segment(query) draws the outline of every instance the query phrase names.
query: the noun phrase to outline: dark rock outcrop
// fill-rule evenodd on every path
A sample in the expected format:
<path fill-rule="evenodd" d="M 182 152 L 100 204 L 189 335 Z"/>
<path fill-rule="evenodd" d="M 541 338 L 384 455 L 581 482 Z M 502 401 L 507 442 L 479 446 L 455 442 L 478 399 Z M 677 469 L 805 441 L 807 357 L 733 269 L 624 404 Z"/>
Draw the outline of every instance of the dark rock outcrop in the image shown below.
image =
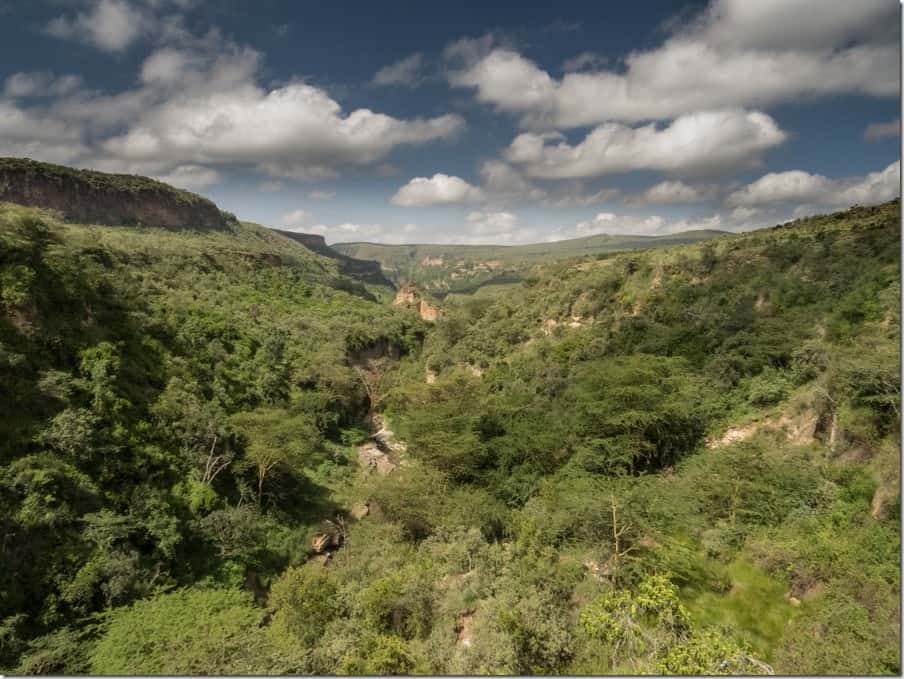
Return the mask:
<path fill-rule="evenodd" d="M 52 209 L 60 212 L 66 220 L 82 223 L 106 225 L 142 225 L 168 228 L 225 229 L 235 218 L 220 211 L 213 202 L 200 196 L 145 177 L 77 169 L 20 158 L 0 158 L 0 201 Z"/>
<path fill-rule="evenodd" d="M 383 274 L 380 264 L 375 261 L 356 259 L 340 253 L 327 245 L 323 236 L 311 234 L 280 230 L 275 231 L 303 245 L 313 252 L 335 260 L 339 263 L 340 273 L 366 283 L 394 288 L 392 282 Z"/>

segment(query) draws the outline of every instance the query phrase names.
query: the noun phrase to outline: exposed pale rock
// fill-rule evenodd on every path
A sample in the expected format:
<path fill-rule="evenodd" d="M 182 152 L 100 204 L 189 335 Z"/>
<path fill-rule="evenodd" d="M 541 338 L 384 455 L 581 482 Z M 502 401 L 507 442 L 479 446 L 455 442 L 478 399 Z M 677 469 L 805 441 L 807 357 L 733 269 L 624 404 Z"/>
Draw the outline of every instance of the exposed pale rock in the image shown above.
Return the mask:
<path fill-rule="evenodd" d="M 421 300 L 419 306 L 419 314 L 422 320 L 433 322 L 439 319 L 441 314 L 439 308 L 431 304 L 424 300 Z"/>
<path fill-rule="evenodd" d="M 470 610 L 459 615 L 454 628 L 458 644 L 464 647 L 470 647 L 473 639 L 473 629 L 474 611 Z"/>
<path fill-rule="evenodd" d="M 397 307 L 411 307 L 415 305 L 418 300 L 416 288 L 412 285 L 403 285 L 398 290 L 393 301 L 392 306 Z"/>
<path fill-rule="evenodd" d="M 400 286 L 392 303 L 393 307 L 409 309 L 418 313 L 422 320 L 434 322 L 441 316 L 441 312 L 438 307 L 423 299 L 421 294 L 413 284 L 409 283 Z"/>
<path fill-rule="evenodd" d="M 466 364 L 466 369 L 473 375 L 477 377 L 482 377 L 484 373 L 484 370 L 478 366 L 471 364 Z"/>
<path fill-rule="evenodd" d="M 382 451 L 376 443 L 368 443 L 359 447 L 358 451 L 359 463 L 367 472 L 375 471 L 379 474 L 386 475 L 392 472 L 397 466 L 391 461 L 386 453 Z"/>
<path fill-rule="evenodd" d="M 342 540 L 341 536 L 338 534 L 322 533 L 316 533 L 312 539 L 311 545 L 313 550 L 316 554 L 322 554 L 330 550 L 335 549 L 341 546 Z"/>

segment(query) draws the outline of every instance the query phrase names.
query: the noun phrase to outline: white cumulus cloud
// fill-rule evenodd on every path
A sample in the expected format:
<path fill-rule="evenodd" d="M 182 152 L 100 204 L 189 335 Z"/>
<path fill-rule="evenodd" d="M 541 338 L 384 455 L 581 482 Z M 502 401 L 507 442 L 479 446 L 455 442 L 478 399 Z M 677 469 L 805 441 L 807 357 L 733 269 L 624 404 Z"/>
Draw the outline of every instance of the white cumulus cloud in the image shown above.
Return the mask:
<path fill-rule="evenodd" d="M 283 227 L 290 230 L 303 230 L 303 227 L 308 223 L 309 219 L 308 213 L 302 209 L 297 209 L 284 214 L 279 218 L 278 223 Z"/>
<path fill-rule="evenodd" d="M 422 78 L 421 72 L 424 62 L 423 54 L 415 53 L 392 64 L 385 66 L 377 71 L 372 82 L 377 85 L 392 86 L 399 85 L 413 87 L 420 83 Z"/>
<path fill-rule="evenodd" d="M 405 207 L 467 203 L 480 201 L 483 197 L 482 191 L 459 177 L 438 173 L 430 177 L 417 177 L 412 179 L 398 190 L 391 200 L 394 205 Z"/>
<path fill-rule="evenodd" d="M 650 187 L 631 201 L 637 204 L 664 204 L 693 203 L 707 198 L 711 193 L 711 187 L 704 187 L 692 186 L 680 180 L 666 180 Z"/>
<path fill-rule="evenodd" d="M 489 160 L 481 164 L 480 175 L 484 185 L 483 189 L 486 195 L 498 200 L 540 200 L 546 195 L 546 191 L 526 180 L 522 174 L 505 162 L 497 160 Z"/>
<path fill-rule="evenodd" d="M 156 176 L 159 180 L 173 185 L 179 188 L 195 191 L 205 188 L 217 183 L 221 180 L 221 174 L 214 169 L 196 165 L 181 165 L 166 174 Z"/>
<path fill-rule="evenodd" d="M 730 194 L 726 200 L 727 206 L 750 207 L 786 203 L 812 203 L 820 205 L 847 206 L 854 204 L 875 204 L 889 200 L 900 195 L 900 162 L 896 161 L 884 169 L 859 177 L 835 179 L 799 170 L 769 173 Z"/>
<path fill-rule="evenodd" d="M 635 121 L 672 118 L 701 110 L 763 107 L 806 96 L 848 93 L 888 97 L 899 96 L 899 51 L 897 41 L 897 5 L 886 0 L 859 0 L 855 2 L 826 2 L 822 0 L 715 0 L 702 14 L 678 28 L 658 48 L 631 52 L 624 60 L 624 68 L 567 73 L 558 79 L 512 48 L 494 45 L 492 37 L 459 41 L 446 49 L 451 85 L 473 89 L 478 100 L 520 117 L 523 127 L 549 129 L 585 126 L 610 120 Z M 582 58 L 569 66 L 584 66 L 588 61 Z"/>
<path fill-rule="evenodd" d="M 350 167 L 372 167 L 375 173 L 396 148 L 451 138 L 463 128 L 464 120 L 458 115 L 403 119 L 365 108 L 346 110 L 323 89 L 296 79 L 270 87 L 260 83 L 263 56 L 255 50 L 232 42 L 215 29 L 194 37 L 175 23 L 156 35 L 164 43 L 151 52 L 139 67 L 135 87 L 110 94 L 74 87 L 73 81 L 41 75 L 16 74 L 5 81 L 6 99 L 0 98 L 1 150 L 6 153 L 112 171 L 167 176 L 181 167 L 208 168 L 207 178 L 236 166 L 249 167 L 276 178 L 320 178 L 336 176 Z M 55 88 L 55 97 L 33 102 L 37 88 L 45 85 Z M 195 168 L 192 180 L 183 169 L 179 179 L 204 183 L 200 171 Z M 102 1 L 94 8 L 104 13 Z"/>
<path fill-rule="evenodd" d="M 897 41 L 896 27 L 897 9 L 893 3 L 886 0 L 859 0 L 855 2 L 827 3 L 821 0 L 717 0 L 712 2 L 694 26 L 709 43 L 720 46 L 737 46 L 762 49 L 803 49 L 818 50 L 843 46 L 852 42 L 873 41 L 888 43 Z"/>
<path fill-rule="evenodd" d="M 680 171 L 702 173 L 754 163 L 762 152 L 783 142 L 787 136 L 772 118 L 765 113 L 730 110 L 695 113 L 680 117 L 664 128 L 652 124 L 634 128 L 619 123 L 608 123 L 598 126 L 576 145 L 570 145 L 558 134 L 521 133 L 504 152 L 508 161 L 522 167 L 529 176 L 551 179 L 589 177 L 641 169 L 674 172 Z"/>
<path fill-rule="evenodd" d="M 586 70 L 595 70 L 599 69 L 606 64 L 608 60 L 602 55 L 592 52 L 584 52 L 574 57 L 566 60 L 562 63 L 562 70 L 566 72 L 572 72 Z"/>
<path fill-rule="evenodd" d="M 4 95 L 11 98 L 34 97 L 54 97 L 68 94 L 78 89 L 82 81 L 81 76 L 71 74 L 59 76 L 47 71 L 38 71 L 34 72 L 18 72 L 6 77 L 4 88 Z"/>
<path fill-rule="evenodd" d="M 574 235 L 578 237 L 600 234 L 649 234 L 658 233 L 666 223 L 663 217 L 656 215 L 641 217 L 630 215 L 619 215 L 609 212 L 604 212 L 596 214 L 592 219 L 579 222 L 574 227 Z"/>
<path fill-rule="evenodd" d="M 460 237 L 459 241 L 466 244 L 514 244 L 536 242 L 541 237 L 538 229 L 534 227 L 522 226 L 517 215 L 507 211 L 488 211 L 472 211 L 466 217 L 464 238 Z M 454 237 L 447 240 L 456 240 Z"/>
<path fill-rule="evenodd" d="M 310 227 L 309 232 L 323 235 L 328 243 L 345 242 L 360 242 L 364 241 L 388 243 L 400 243 L 411 242 L 420 229 L 416 224 L 405 224 L 398 227 L 388 227 L 379 223 L 363 223 L 345 222 L 333 225 L 318 224 Z"/>
<path fill-rule="evenodd" d="M 23 156 L 58 163 L 69 163 L 88 152 L 83 133 L 79 126 L 47 114 L 40 110 L 28 110 L 20 108 L 12 102 L 0 100 L 0 156 Z"/>
<path fill-rule="evenodd" d="M 889 137 L 896 137 L 900 135 L 901 122 L 899 118 L 891 121 L 880 123 L 874 123 L 867 126 L 864 132 L 864 138 L 868 141 L 877 141 Z"/>
<path fill-rule="evenodd" d="M 86 12 L 79 12 L 73 17 L 61 15 L 51 20 L 45 28 L 46 32 L 56 37 L 88 43 L 104 51 L 115 52 L 124 50 L 141 36 L 148 28 L 148 16 L 124 0 L 99 0 Z"/>
<path fill-rule="evenodd" d="M 491 212 L 473 211 L 467 215 L 466 219 L 469 232 L 475 235 L 496 235 L 500 233 L 506 233 L 511 231 L 518 221 L 517 217 L 513 213 L 507 212 Z"/>
<path fill-rule="evenodd" d="M 126 134 L 107 139 L 104 150 L 119 158 L 142 161 L 177 158 L 186 161 L 214 163 L 251 162 L 272 175 L 302 178 L 330 177 L 343 165 L 365 165 L 384 159 L 396 146 L 423 143 L 452 136 L 462 127 L 459 116 L 447 115 L 431 119 L 402 120 L 366 109 L 343 113 L 339 104 L 322 90 L 303 83 L 294 83 L 268 91 L 246 81 L 227 89 L 183 91 L 140 115 Z"/>

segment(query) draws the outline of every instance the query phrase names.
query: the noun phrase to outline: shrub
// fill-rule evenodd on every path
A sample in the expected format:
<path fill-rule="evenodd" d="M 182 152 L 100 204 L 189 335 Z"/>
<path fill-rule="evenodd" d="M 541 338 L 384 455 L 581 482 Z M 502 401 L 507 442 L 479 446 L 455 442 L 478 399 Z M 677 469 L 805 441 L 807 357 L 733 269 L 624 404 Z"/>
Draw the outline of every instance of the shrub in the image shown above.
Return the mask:
<path fill-rule="evenodd" d="M 266 640 L 260 627 L 264 612 L 254 607 L 250 593 L 228 590 L 182 589 L 112 611 L 106 621 L 104 634 L 90 652 L 90 671 L 95 674 L 250 674 L 263 667 L 272 673 L 276 668 L 268 663 Z"/>
<path fill-rule="evenodd" d="M 336 616 L 340 609 L 337 599 L 337 588 L 331 577 L 324 573 L 316 573 L 304 568 L 289 568 L 273 584 L 269 598 L 269 606 L 273 614 L 272 630 L 276 635 L 287 640 L 296 640 L 306 647 L 313 646 L 320 637 L 328 624 Z"/>
<path fill-rule="evenodd" d="M 790 390 L 790 382 L 781 372 L 767 368 L 758 375 L 750 378 L 747 384 L 748 401 L 752 404 L 758 406 L 772 405 L 781 401 L 787 396 Z"/>
<path fill-rule="evenodd" d="M 340 662 L 338 668 L 339 673 L 361 675 L 400 675 L 411 674 L 416 664 L 415 658 L 401 638 L 391 635 L 381 634 L 365 636 L 354 649 L 344 656 Z"/>

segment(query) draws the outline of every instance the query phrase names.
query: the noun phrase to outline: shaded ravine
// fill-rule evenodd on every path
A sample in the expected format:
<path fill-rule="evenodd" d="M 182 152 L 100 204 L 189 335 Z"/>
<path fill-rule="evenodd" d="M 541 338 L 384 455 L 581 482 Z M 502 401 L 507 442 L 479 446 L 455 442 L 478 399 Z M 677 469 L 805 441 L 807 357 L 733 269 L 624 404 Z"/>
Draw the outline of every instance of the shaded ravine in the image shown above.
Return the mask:
<path fill-rule="evenodd" d="M 372 433 L 365 442 L 356 446 L 358 464 L 365 474 L 388 475 L 407 462 L 405 455 L 408 446 L 396 438 L 394 432 L 388 428 L 382 415 L 374 414 L 368 420 Z M 322 522 L 322 530 L 314 535 L 311 542 L 311 547 L 314 553 L 309 559 L 319 561 L 326 567 L 331 560 L 332 555 L 346 543 L 346 518 L 341 514 Z M 353 503 L 346 513 L 354 521 L 361 521 L 372 513 L 372 500 L 363 499 Z"/>

